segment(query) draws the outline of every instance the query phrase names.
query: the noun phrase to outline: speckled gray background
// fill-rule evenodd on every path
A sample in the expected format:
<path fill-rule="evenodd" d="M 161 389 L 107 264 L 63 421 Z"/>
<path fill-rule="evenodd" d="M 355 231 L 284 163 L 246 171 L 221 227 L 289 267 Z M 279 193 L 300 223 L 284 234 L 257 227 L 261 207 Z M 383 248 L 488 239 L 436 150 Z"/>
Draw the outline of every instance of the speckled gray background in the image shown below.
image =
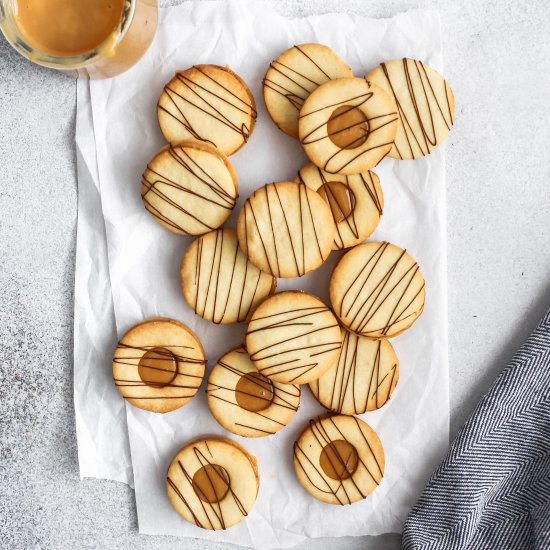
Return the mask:
<path fill-rule="evenodd" d="M 194 540 L 139 536 L 137 529 L 133 492 L 123 484 L 97 480 L 79 481 L 72 392 L 72 316 L 77 187 L 74 142 L 75 84 L 70 78 L 30 64 L 0 40 L 0 548 L 205 548 L 216 550 L 226 546 Z M 418 6 L 438 9 L 442 16 L 446 75 L 454 90 L 458 108 L 457 121 L 447 145 L 451 431 L 454 435 L 481 395 L 550 305 L 550 131 L 550 11 L 545 1 L 517 2 L 510 0 L 369 0 L 280 0 L 275 4 L 282 13 L 295 16 L 339 10 L 380 17 Z M 299 548 L 344 550 L 365 547 L 365 539 L 315 540 Z M 377 542 L 375 548 L 400 546 L 395 534 Z"/>

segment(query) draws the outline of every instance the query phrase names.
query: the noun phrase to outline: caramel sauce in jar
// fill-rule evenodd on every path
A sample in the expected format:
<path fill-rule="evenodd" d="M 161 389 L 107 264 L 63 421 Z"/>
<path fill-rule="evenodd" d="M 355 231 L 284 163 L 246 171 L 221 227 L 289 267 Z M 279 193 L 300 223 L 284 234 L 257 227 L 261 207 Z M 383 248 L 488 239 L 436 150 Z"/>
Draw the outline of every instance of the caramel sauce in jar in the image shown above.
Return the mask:
<path fill-rule="evenodd" d="M 157 0 L 0 0 L 0 27 L 8 40 L 16 50 L 35 63 L 90 78 L 103 78 L 115 76 L 126 70 L 136 63 L 147 50 L 154 37 L 157 25 Z"/>

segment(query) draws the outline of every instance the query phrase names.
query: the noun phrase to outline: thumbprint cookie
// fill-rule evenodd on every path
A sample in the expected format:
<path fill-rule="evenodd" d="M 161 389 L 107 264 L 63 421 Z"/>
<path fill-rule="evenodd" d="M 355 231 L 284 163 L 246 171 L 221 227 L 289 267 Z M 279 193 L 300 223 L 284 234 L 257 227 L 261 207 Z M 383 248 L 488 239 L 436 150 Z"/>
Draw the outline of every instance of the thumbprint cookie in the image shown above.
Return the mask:
<path fill-rule="evenodd" d="M 210 372 L 206 392 L 208 405 L 215 419 L 228 431 L 244 437 L 261 437 L 273 434 L 285 427 L 298 409 L 300 398 L 300 389 L 298 385 L 285 384 L 273 381 L 261 374 L 251 361 L 247 351 L 240 347 L 231 350 L 219 359 Z"/>
<path fill-rule="evenodd" d="M 167 477 L 167 495 L 176 512 L 186 520 L 202 528 L 212 530 L 221 530 L 229 528 L 243 520 L 249 513 L 255 502 L 259 488 L 259 477 L 256 460 L 240 445 L 228 439 L 219 437 L 203 437 L 192 442 L 179 451 L 168 468 Z"/>
<path fill-rule="evenodd" d="M 364 421 L 352 416 L 328 414 L 309 421 L 294 445 L 294 468 L 299 481 L 306 491 L 319 500 L 327 503 L 345 505 L 359 501 L 367 497 L 382 481 L 385 463 L 383 447 L 376 433 Z"/>
<path fill-rule="evenodd" d="M 115 384 L 122 396 L 132 405 L 152 412 L 165 413 L 183 407 L 196 393 L 204 376 L 206 362 L 203 349 L 196 335 L 185 325 L 175 320 L 166 318 L 152 318 L 139 323 L 127 331 L 120 340 L 115 350 L 112 367 Z"/>
<path fill-rule="evenodd" d="M 370 236 L 377 226 L 381 218 L 384 204 L 382 189 L 377 175 L 370 171 L 356 175 L 329 174 L 310 162 L 300 170 L 295 181 L 301 182 L 321 195 L 330 207 L 336 227 L 333 249 L 340 249 L 352 247 L 362 242 Z"/>
<path fill-rule="evenodd" d="M 398 125 L 398 116 L 396 106 L 392 98 L 381 88 L 361 78 L 343 78 L 327 82 L 318 88 L 306 99 L 299 115 L 299 137 L 305 152 L 311 161 L 328 173 L 348 175 L 366 172 L 378 164 L 392 147 Z"/>

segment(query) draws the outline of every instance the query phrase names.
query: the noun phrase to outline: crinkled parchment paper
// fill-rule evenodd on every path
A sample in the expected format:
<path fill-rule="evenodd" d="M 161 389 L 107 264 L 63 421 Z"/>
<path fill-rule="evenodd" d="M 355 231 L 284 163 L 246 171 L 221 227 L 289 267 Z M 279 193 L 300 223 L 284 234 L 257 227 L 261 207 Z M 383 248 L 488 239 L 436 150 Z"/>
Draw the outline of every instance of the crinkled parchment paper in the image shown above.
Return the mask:
<path fill-rule="evenodd" d="M 138 65 L 116 79 L 78 83 L 77 141 L 79 166 L 79 215 L 75 301 L 75 399 L 81 475 L 114 479 L 135 485 L 140 532 L 205 538 L 267 549 L 292 546 L 307 537 L 377 534 L 399 531 L 407 513 L 448 442 L 448 393 L 444 146 L 428 157 L 410 162 L 385 158 L 376 169 L 386 198 L 383 218 L 371 240 L 388 240 L 408 250 L 417 260 L 426 279 L 427 297 L 425 312 L 412 328 L 392 341 L 401 361 L 399 382 L 390 402 L 382 410 L 361 415 L 380 435 L 386 454 L 386 472 L 380 487 L 365 500 L 351 506 L 331 506 L 314 500 L 299 485 L 292 469 L 292 443 L 309 418 L 323 411 L 304 386 L 302 405 L 290 425 L 274 436 L 250 440 L 230 435 L 258 458 L 261 480 L 258 499 L 246 521 L 224 532 L 208 532 L 184 521 L 172 510 L 165 493 L 165 472 L 175 452 L 191 439 L 204 434 L 224 434 L 207 409 L 203 388 L 185 408 L 161 416 L 124 405 L 111 380 L 111 358 L 117 337 L 134 324 L 149 316 L 170 316 L 185 322 L 197 333 L 206 350 L 210 366 L 223 352 L 239 343 L 245 326 L 216 326 L 195 316 L 183 299 L 179 286 L 179 263 L 191 239 L 175 235 L 157 225 L 143 207 L 140 196 L 140 177 L 147 163 L 164 142 L 156 120 L 156 102 L 164 84 L 176 70 L 200 63 L 227 64 L 245 79 L 256 98 L 259 110 L 258 124 L 248 144 L 231 158 L 239 177 L 240 201 L 226 226 L 233 226 L 242 201 L 256 188 L 270 181 L 293 179 L 306 159 L 298 143 L 278 130 L 266 114 L 261 94 L 261 80 L 271 60 L 292 44 L 317 41 L 332 47 L 361 77 L 381 61 L 408 56 L 421 59 L 441 71 L 440 18 L 432 11 L 410 11 L 382 21 L 341 13 L 290 20 L 279 16 L 271 5 L 260 2 L 200 2 L 161 10 L 159 31 L 151 49 Z M 278 289 L 297 288 L 311 291 L 326 300 L 328 275 L 340 254 L 334 253 L 321 269 L 300 279 L 280 280 Z"/>

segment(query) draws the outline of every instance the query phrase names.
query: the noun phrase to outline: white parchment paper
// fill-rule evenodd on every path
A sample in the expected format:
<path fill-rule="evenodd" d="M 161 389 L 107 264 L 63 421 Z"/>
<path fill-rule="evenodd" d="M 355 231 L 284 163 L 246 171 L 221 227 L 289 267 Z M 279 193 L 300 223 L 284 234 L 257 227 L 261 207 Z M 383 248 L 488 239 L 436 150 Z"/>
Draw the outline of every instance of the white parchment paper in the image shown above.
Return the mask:
<path fill-rule="evenodd" d="M 183 299 L 179 286 L 179 262 L 191 239 L 174 235 L 156 224 L 143 207 L 140 197 L 140 177 L 147 163 L 164 143 L 156 121 L 156 102 L 165 82 L 178 70 L 199 63 L 227 64 L 245 79 L 256 98 L 259 113 L 257 126 L 248 144 L 231 158 L 239 178 L 240 201 L 226 226 L 233 226 L 240 206 L 249 194 L 266 182 L 292 179 L 307 160 L 298 143 L 278 130 L 266 114 L 261 94 L 261 80 L 271 60 L 294 43 L 321 42 L 333 48 L 360 77 L 383 60 L 407 56 L 420 59 L 442 70 L 439 18 L 433 11 L 411 11 L 380 21 L 342 13 L 289 20 L 279 16 L 271 6 L 262 2 L 200 2 L 160 10 L 160 30 L 149 52 L 136 67 L 114 79 L 89 83 L 89 97 L 79 84 L 77 143 L 82 163 L 89 167 L 90 185 L 103 212 L 96 224 L 104 227 L 105 236 L 101 242 L 100 229 L 79 233 L 75 303 L 75 390 L 81 467 L 92 468 L 83 457 L 91 447 L 95 461 L 102 464 L 101 475 L 131 482 L 131 472 L 127 472 L 121 403 L 108 376 L 114 341 L 112 317 L 118 335 L 148 316 L 169 316 L 181 320 L 195 330 L 205 347 L 210 366 L 223 352 L 239 343 L 245 326 L 216 326 L 195 316 Z M 376 168 L 385 196 L 384 218 L 372 238 L 388 240 L 409 250 L 419 263 L 426 280 L 427 298 L 424 314 L 412 328 L 392 341 L 401 361 L 400 380 L 391 401 L 382 410 L 361 415 L 379 434 L 387 454 L 384 481 L 365 501 L 345 507 L 327 505 L 313 499 L 299 485 L 292 469 L 292 443 L 309 418 L 323 411 L 304 387 L 302 405 L 289 426 L 274 436 L 250 440 L 230 435 L 259 459 L 261 483 L 258 499 L 247 520 L 224 532 L 209 532 L 187 523 L 172 510 L 165 493 L 165 472 L 175 452 L 189 440 L 203 434 L 226 434 L 207 410 L 203 387 L 188 405 L 167 415 L 157 415 L 126 405 L 127 419 L 140 532 L 205 538 L 267 549 L 292 546 L 307 537 L 377 534 L 399 531 L 408 512 L 448 443 L 448 393 L 444 147 L 428 157 L 414 161 L 397 161 L 387 158 Z M 279 281 L 278 289 L 297 288 L 311 291 L 326 300 L 328 276 L 339 255 L 334 253 L 320 270 L 300 279 Z"/>

